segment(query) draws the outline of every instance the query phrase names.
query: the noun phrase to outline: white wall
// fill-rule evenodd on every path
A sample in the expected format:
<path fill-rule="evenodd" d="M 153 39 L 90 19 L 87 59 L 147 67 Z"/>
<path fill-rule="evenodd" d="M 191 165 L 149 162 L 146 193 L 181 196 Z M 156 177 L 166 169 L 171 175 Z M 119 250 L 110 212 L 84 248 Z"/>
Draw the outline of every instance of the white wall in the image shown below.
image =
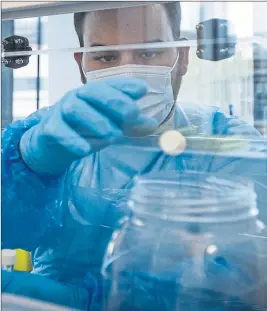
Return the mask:
<path fill-rule="evenodd" d="M 61 98 L 64 94 L 73 89 L 81 86 L 79 71 L 73 56 L 73 53 L 58 51 L 60 52 L 52 53 L 49 57 L 49 104 L 51 105 Z M 47 30 L 48 46 L 49 49 L 58 49 L 79 47 L 78 39 L 74 29 L 73 18 L 73 14 L 65 14 L 67 15 L 49 16 L 48 19 L 48 32 Z"/>
<path fill-rule="evenodd" d="M 253 2 L 254 20 L 254 32 L 257 33 L 265 33 L 267 36 L 267 24 L 266 20 L 267 6 L 267 2 L 255 2 L 254 4 Z"/>

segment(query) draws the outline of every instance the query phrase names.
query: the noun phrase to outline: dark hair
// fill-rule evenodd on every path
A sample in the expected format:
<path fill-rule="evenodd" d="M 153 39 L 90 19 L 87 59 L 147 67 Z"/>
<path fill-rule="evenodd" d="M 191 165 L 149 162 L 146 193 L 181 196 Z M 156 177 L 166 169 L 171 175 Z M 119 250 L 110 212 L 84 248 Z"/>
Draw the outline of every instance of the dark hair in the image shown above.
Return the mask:
<path fill-rule="evenodd" d="M 176 40 L 178 40 L 180 36 L 181 13 L 180 1 L 174 1 L 176 2 L 163 3 L 164 7 L 165 7 L 170 20 L 174 38 Z M 74 23 L 75 29 L 79 39 L 80 44 L 81 48 L 84 44 L 83 39 L 83 23 L 86 12 L 83 12 L 79 13 L 75 13 L 74 16 Z"/>

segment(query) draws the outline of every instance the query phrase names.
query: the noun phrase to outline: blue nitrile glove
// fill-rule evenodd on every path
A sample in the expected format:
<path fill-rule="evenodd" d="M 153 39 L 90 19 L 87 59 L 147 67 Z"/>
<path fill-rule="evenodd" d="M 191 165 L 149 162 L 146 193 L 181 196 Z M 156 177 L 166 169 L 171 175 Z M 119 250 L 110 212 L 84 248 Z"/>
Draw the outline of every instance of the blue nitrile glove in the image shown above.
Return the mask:
<path fill-rule="evenodd" d="M 139 136 L 140 131 L 149 134 L 153 133 L 156 129 L 157 125 L 156 121 L 143 115 L 135 102 L 146 94 L 147 86 L 145 82 L 139 79 L 122 77 L 124 78 L 113 78 L 105 80 L 91 81 L 84 86 L 68 93 L 48 111 L 47 115 L 43 118 L 39 124 L 33 127 L 24 134 L 20 143 L 20 149 L 23 158 L 28 167 L 37 173 L 42 174 L 60 174 L 64 172 L 73 161 L 79 159 L 97 151 L 112 143 L 126 133 L 134 136 L 136 131 Z"/>
<path fill-rule="evenodd" d="M 65 285 L 40 275 L 28 273 L 2 271 L 2 292 L 5 293 L 17 295 L 23 297 L 30 298 L 50 303 L 67 307 L 72 309 L 83 310 L 89 310 L 96 291 L 96 283 L 92 280 L 90 288 L 77 287 L 72 285 Z"/>
<path fill-rule="evenodd" d="M 249 306 L 248 310 L 256 310 L 258 305 L 259 310 L 267 310 L 267 301 L 266 296 L 267 278 L 265 273 L 266 267 L 266 242 L 262 239 L 256 238 L 252 235 L 250 238 L 245 237 L 237 243 L 226 246 L 222 245 L 212 246 L 214 250 L 210 253 L 206 251 L 204 263 L 205 272 L 209 286 L 219 293 L 230 296 L 230 295 L 239 299 L 239 306 L 244 304 L 240 310 L 247 310 L 244 305 L 246 304 Z M 237 305 L 237 299 L 233 303 Z M 227 305 L 231 306 L 230 300 Z"/>

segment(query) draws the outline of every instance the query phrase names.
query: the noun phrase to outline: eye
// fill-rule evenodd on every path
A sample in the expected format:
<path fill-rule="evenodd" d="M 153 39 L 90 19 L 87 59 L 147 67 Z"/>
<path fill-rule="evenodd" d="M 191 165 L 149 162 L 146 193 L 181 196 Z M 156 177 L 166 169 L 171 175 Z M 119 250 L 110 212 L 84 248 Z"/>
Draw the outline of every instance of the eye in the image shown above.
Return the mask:
<path fill-rule="evenodd" d="M 139 55 L 140 58 L 147 59 L 151 59 L 163 54 L 163 51 L 157 50 L 159 51 L 151 51 L 145 50 L 147 51 L 142 51 Z"/>
<path fill-rule="evenodd" d="M 107 63 L 111 62 L 116 61 L 118 57 L 116 56 L 118 55 L 112 54 L 108 54 L 106 55 L 102 55 L 94 56 L 93 59 L 99 61 L 103 63 Z"/>

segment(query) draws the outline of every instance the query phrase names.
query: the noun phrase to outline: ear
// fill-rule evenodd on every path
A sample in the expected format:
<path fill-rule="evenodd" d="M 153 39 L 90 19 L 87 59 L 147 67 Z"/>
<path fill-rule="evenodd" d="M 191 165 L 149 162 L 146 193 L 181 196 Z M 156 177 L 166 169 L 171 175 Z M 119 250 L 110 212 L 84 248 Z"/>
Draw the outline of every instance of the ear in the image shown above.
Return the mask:
<path fill-rule="evenodd" d="M 74 53 L 74 57 L 76 62 L 77 62 L 78 66 L 81 66 L 82 57 L 82 53 L 78 52 L 76 53 Z"/>
<path fill-rule="evenodd" d="M 84 85 L 86 83 L 86 79 L 84 75 L 84 73 L 82 67 L 82 53 L 74 53 L 74 58 L 79 68 L 80 73 L 81 77 L 81 81 Z"/>
<path fill-rule="evenodd" d="M 182 76 L 186 74 L 188 69 L 189 61 L 189 53 L 190 47 L 183 47 L 179 48 L 179 57 L 177 67 L 178 65 L 178 74 Z M 180 38 L 179 41 L 188 41 L 188 39 L 186 38 Z"/>

